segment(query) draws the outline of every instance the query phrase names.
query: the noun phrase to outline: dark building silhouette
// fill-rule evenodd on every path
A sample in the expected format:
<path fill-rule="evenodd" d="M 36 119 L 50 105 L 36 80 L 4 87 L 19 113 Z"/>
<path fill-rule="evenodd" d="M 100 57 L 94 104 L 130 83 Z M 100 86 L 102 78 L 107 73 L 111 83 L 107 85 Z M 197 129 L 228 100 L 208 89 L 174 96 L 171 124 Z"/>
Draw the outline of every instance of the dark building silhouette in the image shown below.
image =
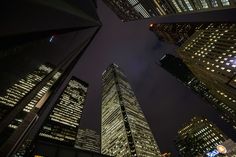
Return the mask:
<path fill-rule="evenodd" d="M 161 67 L 163 68 L 169 72 L 182 82 L 185 84 L 187 84 L 194 79 L 194 75 L 193 74 L 180 58 L 174 56 L 170 54 L 166 54 L 160 59 Z"/>
<path fill-rule="evenodd" d="M 10 67 L 11 72 L 4 72 L 0 85 L 8 91 L 7 98 L 3 95 L 1 101 L 7 101 L 12 100 L 13 103 L 8 103 L 11 108 L 10 112 L 5 110 L 7 114 L 1 112 L 0 130 L 0 134 L 6 133 L 9 128 L 13 131 L 4 141 L 0 147 L 0 152 L 2 156 L 12 156 L 13 154 L 22 155 L 18 152 L 24 152 L 26 145 L 28 147 L 34 139 L 53 107 L 53 103 L 54 97 L 69 75 L 74 66 L 78 61 L 102 25 L 96 13 L 96 4 L 94 0 L 83 1 L 83 0 L 74 1 L 70 0 L 68 1 L 60 0 L 56 3 L 51 0 L 46 2 L 40 1 L 17 1 L 13 0 L 11 3 L 7 2 L 2 3 L 1 7 L 3 8 L 2 28 L 0 31 L 0 37 L 1 45 L 0 52 L 5 52 L 0 55 L 0 67 Z M 55 66 L 43 76 L 38 75 L 43 80 L 32 82 L 19 79 L 24 78 L 18 74 L 25 76 L 35 70 L 31 67 L 36 67 L 47 62 Z M 61 75 L 57 80 L 50 85 L 49 83 L 53 81 L 55 75 L 60 71 Z M 16 87 L 20 89 L 22 93 L 11 96 L 12 92 L 17 93 Z M 16 84 L 12 86 L 5 83 L 12 82 Z M 48 85 L 52 86 L 49 90 L 45 89 Z M 12 23 L 16 24 L 19 27 L 13 27 Z M 24 92 L 21 88 L 25 88 L 28 93 Z M 34 107 L 35 100 L 39 102 Z M 61 44 L 63 40 L 69 42 Z M 35 74 L 33 79 L 38 80 Z M 22 69 L 23 75 L 18 71 Z M 36 85 L 31 89 L 32 83 Z M 17 8 L 15 10 L 12 2 Z M 22 119 L 21 113 L 24 114 Z M 19 64 L 22 68 L 18 68 Z M 8 15 L 12 18 L 7 18 Z M 23 69 L 28 66 L 28 69 Z M 3 140 L 2 135 L 0 140 Z M 69 38 L 71 40 L 65 40 Z"/>

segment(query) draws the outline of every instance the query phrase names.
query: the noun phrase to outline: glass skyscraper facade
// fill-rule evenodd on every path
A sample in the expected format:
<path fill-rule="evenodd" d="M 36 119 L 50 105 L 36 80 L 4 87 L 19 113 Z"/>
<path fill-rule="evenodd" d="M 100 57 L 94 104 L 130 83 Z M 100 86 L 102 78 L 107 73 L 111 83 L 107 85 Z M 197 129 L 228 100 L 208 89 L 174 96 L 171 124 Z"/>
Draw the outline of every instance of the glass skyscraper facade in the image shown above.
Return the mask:
<path fill-rule="evenodd" d="M 39 140 L 43 140 L 51 142 L 73 146 L 74 146 L 80 121 L 82 114 L 83 107 L 84 105 L 87 92 L 88 84 L 74 77 L 72 77 L 58 99 L 46 121 L 39 133 Z"/>
<path fill-rule="evenodd" d="M 1 119 L 5 119 L 4 118 L 23 98 L 34 89 L 35 86 L 40 82 L 53 70 L 52 66 L 46 64 L 42 64 L 35 70 L 32 73 L 28 74 L 23 78 L 22 78 L 11 86 L 10 88 L 6 89 L 4 96 L 0 96 L 0 106 L 1 112 L 0 110 Z M 56 81 L 60 76 L 60 72 L 57 72 L 48 82 L 34 97 L 24 108 L 23 110 L 19 112 L 12 122 L 8 126 L 1 134 L 1 144 L 13 133 L 24 120 L 28 112 L 31 112 L 33 108 L 34 109 L 37 104 L 42 103 L 43 98 L 47 93 Z"/>
<path fill-rule="evenodd" d="M 183 157 L 194 157 L 202 155 L 216 148 L 216 146 L 221 144 L 226 140 L 229 138 L 225 135 L 224 135 L 222 131 L 212 123 L 206 119 L 199 117 L 194 117 L 179 130 L 178 133 L 175 143 L 176 143 L 177 150 L 179 151 L 179 155 Z"/>
<path fill-rule="evenodd" d="M 209 11 L 218 9 L 233 8 L 236 6 L 236 2 L 233 0 L 103 0 L 107 5 L 107 6 L 111 8 L 120 19 L 125 22 L 130 21 L 143 19 L 158 16 L 163 16 L 171 14 L 186 13 L 194 12 L 199 11 Z"/>
<path fill-rule="evenodd" d="M 100 147 L 101 149 L 100 144 L 101 146 L 100 141 L 100 135 L 96 132 L 92 130 L 88 129 L 81 129 L 81 127 L 78 131 L 78 132 L 75 144 L 75 148 L 77 148 L 90 151 L 100 153 Z"/>
<path fill-rule="evenodd" d="M 103 85 L 102 86 L 103 89 L 102 94 L 102 106 L 101 135 L 101 153 L 112 156 L 122 157 L 127 156 L 136 156 L 141 157 L 150 156 L 160 157 L 161 155 L 155 139 L 153 135 L 145 117 L 130 85 L 126 77 L 119 67 L 115 64 L 111 64 L 104 72 L 102 76 Z"/>
<path fill-rule="evenodd" d="M 236 24 L 211 24 L 205 29 L 201 29 L 195 32 L 181 47 L 177 49 L 177 52 L 189 68 L 198 79 L 205 84 L 210 91 L 216 98 L 222 102 L 218 106 L 225 115 L 228 115 L 227 118 L 232 124 L 235 129 L 236 127 L 236 89 L 236 45 L 235 47 L 236 36 L 235 32 L 236 28 Z"/>

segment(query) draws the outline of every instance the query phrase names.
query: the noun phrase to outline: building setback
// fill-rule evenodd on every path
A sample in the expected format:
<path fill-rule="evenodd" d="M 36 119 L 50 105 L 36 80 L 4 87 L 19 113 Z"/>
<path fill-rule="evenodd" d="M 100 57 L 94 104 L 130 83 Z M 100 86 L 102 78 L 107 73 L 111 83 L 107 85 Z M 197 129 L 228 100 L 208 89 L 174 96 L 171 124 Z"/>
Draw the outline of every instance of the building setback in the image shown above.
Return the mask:
<path fill-rule="evenodd" d="M 236 2 L 233 0 L 103 0 L 106 5 L 124 22 L 136 20 L 144 19 L 157 16 L 163 16 L 173 14 L 186 13 L 190 13 L 200 11 L 207 11 L 224 9 L 229 8 L 233 8 L 236 6 Z"/>
<path fill-rule="evenodd" d="M 228 137 L 212 123 L 210 122 L 206 119 L 198 117 L 194 117 L 179 130 L 178 133 L 175 143 L 180 156 L 185 157 L 194 157 L 199 156 L 211 151 L 212 149 L 216 148 L 216 146 L 221 144 L 228 139 Z"/>
<path fill-rule="evenodd" d="M 150 128 L 146 119 L 126 77 L 119 67 L 115 64 L 111 64 L 104 72 L 102 76 L 103 85 L 102 86 L 103 89 L 102 94 L 102 104 L 101 137 L 101 153 L 112 156 L 122 157 L 123 156 L 150 156 L 161 157 L 160 152 Z"/>
<path fill-rule="evenodd" d="M 207 87 L 214 96 L 216 98 L 222 102 L 217 106 L 223 111 L 221 111 L 224 115 L 228 115 L 228 121 L 230 121 L 233 127 L 236 129 L 236 91 L 236 48 L 235 44 L 236 38 L 236 24 L 211 24 L 205 29 L 201 29 L 197 31 L 183 44 L 177 50 L 177 52 L 184 62 L 197 78 L 207 86 Z"/>
<path fill-rule="evenodd" d="M 40 131 L 38 137 L 39 140 L 50 142 L 67 145 L 70 146 L 74 146 L 81 117 L 84 104 L 87 92 L 88 84 L 74 77 L 72 77 L 56 102 L 52 110 Z"/>
<path fill-rule="evenodd" d="M 75 143 L 75 147 L 81 149 L 90 151 L 100 153 L 100 135 L 95 132 L 95 131 L 88 129 L 79 129 L 78 131 L 77 138 Z"/>

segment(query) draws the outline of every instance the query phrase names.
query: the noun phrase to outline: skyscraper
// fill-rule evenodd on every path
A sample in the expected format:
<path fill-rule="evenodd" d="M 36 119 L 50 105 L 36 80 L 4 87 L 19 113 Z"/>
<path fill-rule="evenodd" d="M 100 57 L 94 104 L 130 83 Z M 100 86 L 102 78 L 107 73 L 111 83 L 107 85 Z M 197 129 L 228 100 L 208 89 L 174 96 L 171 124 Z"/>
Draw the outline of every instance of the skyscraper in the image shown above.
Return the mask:
<path fill-rule="evenodd" d="M 178 45 L 178 46 L 185 42 L 195 31 L 199 29 L 206 28 L 208 24 L 194 23 L 174 23 L 160 24 L 153 23 L 151 24 L 150 24 L 149 28 L 152 32 L 153 31 L 160 41 L 164 41 L 169 43 Z"/>
<path fill-rule="evenodd" d="M 101 146 L 100 141 L 100 135 L 95 132 L 95 131 L 88 129 L 79 129 L 78 132 L 75 144 L 75 147 L 81 149 L 95 152 L 100 153 L 100 147 L 101 149 L 100 144 Z"/>
<path fill-rule="evenodd" d="M 102 86 L 103 89 L 102 94 L 102 113 L 101 128 L 101 153 L 112 156 L 150 156 L 161 157 L 160 152 L 150 128 L 145 117 L 137 100 L 125 75 L 116 64 L 111 64 L 104 72 L 102 76 L 103 85 Z"/>
<path fill-rule="evenodd" d="M 221 101 L 219 108 L 221 108 L 224 113 L 228 115 L 230 121 L 233 125 L 234 128 L 236 128 L 236 94 L 236 60 L 236 48 L 235 46 L 236 36 L 235 32 L 236 28 L 236 24 L 210 24 L 206 29 L 202 29 L 194 33 L 177 51 L 177 52 L 184 62 L 198 79 L 205 84 L 210 91 L 214 96 L 216 98 Z"/>
<path fill-rule="evenodd" d="M 216 109 L 221 116 L 221 118 L 225 120 L 227 122 L 232 124 L 232 118 L 229 113 L 227 109 L 226 111 L 222 101 L 217 98 L 217 97 L 213 95 L 207 86 L 197 78 L 194 75 L 187 66 L 181 59 L 170 54 L 167 54 L 163 56 L 160 61 L 162 69 L 163 68 L 174 76 L 186 86 L 192 90 L 197 94 L 199 95 L 205 100 L 210 103 L 213 108 Z"/>
<path fill-rule="evenodd" d="M 44 64 L 42 65 L 41 65 L 35 70 L 31 73 L 26 75 L 26 76 L 15 83 L 9 88 L 8 88 L 3 96 L 0 96 L 0 120 L 4 118 L 11 110 L 13 108 L 29 93 L 33 90 L 35 86 L 43 80 L 53 69 L 53 67 L 49 65 L 45 64 Z M 8 137 L 15 131 L 22 122 L 26 116 L 28 112 L 29 112 L 42 100 L 45 95 L 60 76 L 60 72 L 57 72 L 48 82 L 35 96 L 24 108 L 21 112 L 19 112 L 15 118 L 4 131 L 1 135 L 1 140 L 0 144 L 3 144 Z"/>
<path fill-rule="evenodd" d="M 194 117 L 179 130 L 178 133 L 176 141 L 176 146 L 178 150 L 180 155 L 184 157 L 193 157 L 205 154 L 215 148 L 216 148 L 216 146 L 221 144 L 228 139 L 228 137 L 212 123 L 210 122 L 206 119 L 198 117 Z"/>
<path fill-rule="evenodd" d="M 71 146 L 74 146 L 80 121 L 85 100 L 87 92 L 88 84 L 74 77 L 72 77 L 58 99 L 46 121 L 41 130 L 39 133 L 39 140 L 43 140 Z"/>
<path fill-rule="evenodd" d="M 21 69 L 27 73 L 30 67 L 47 62 L 55 66 L 52 71 L 45 76 L 43 80 L 36 84 L 32 91 L 25 95 L 23 99 L 17 104 L 11 110 L 0 122 L 0 134 L 4 132 L 5 128 L 9 128 L 8 126 L 16 123 L 12 123 L 14 119 L 34 98 L 47 84 L 60 69 L 61 71 L 61 76 L 52 87 L 52 89 L 43 96 L 41 102 L 45 103 L 46 105 L 41 106 L 37 104 L 30 112 L 26 113 L 26 117 L 24 119 L 0 149 L 0 154 L 3 156 L 11 156 L 18 151 L 19 147 L 27 145 L 28 141 L 33 141 L 44 121 L 53 107 L 54 98 L 64 81 L 66 80 L 74 66 L 78 61 L 100 28 L 101 27 L 101 23 L 97 15 L 95 0 L 75 0 L 77 1 L 70 0 L 66 1 L 60 0 L 56 3 L 52 0 L 48 0 L 46 3 L 42 1 L 23 1 L 20 3 L 14 0 L 14 6 L 18 6 L 17 9 L 13 9 L 12 4 L 7 2 L 1 5 L 4 9 L 3 19 L 9 19 L 3 22 L 5 27 L 0 30 L 0 35 L 2 39 L 1 53 L 0 57 L 2 61 L 0 62 L 2 69 L 8 66 L 10 70 L 2 74 L 0 83 L 3 87 L 5 82 L 9 82 L 20 74 Z M 17 20 L 19 27 L 15 28 L 11 27 Z M 37 24 L 39 23 L 44 23 L 44 26 Z M 9 15 L 15 18 L 7 18 Z M 39 13 L 39 9 L 44 11 Z M 27 21 L 27 24 L 21 21 Z M 57 19 L 63 19 L 63 23 L 62 21 Z M 24 8 L 31 8 L 29 10 Z M 20 61 L 17 63 L 13 61 Z"/>
<path fill-rule="evenodd" d="M 219 9 L 217 10 L 222 9 L 235 7 L 236 3 L 234 0 L 102 0 L 107 4 L 108 8 L 109 6 L 121 20 L 126 22 L 129 21 L 144 19 L 157 16 L 162 16 L 172 14 L 184 13 L 188 13 L 200 11 L 209 11 Z"/>

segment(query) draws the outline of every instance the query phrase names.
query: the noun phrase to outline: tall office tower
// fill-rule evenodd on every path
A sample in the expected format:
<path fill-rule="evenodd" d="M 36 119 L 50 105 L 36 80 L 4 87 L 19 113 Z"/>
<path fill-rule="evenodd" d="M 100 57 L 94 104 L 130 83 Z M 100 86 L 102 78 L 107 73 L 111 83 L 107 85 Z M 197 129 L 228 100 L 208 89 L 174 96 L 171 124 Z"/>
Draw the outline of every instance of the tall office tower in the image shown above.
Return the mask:
<path fill-rule="evenodd" d="M 191 23 L 176 23 L 160 24 L 152 23 L 154 24 L 150 24 L 149 29 L 157 36 L 160 41 L 164 41 L 170 43 L 178 45 L 178 46 L 185 42 L 191 35 L 195 33 L 195 31 L 201 29 L 206 28 L 209 24 Z"/>
<path fill-rule="evenodd" d="M 145 117 L 137 100 L 126 77 L 119 67 L 115 64 L 111 64 L 104 72 L 102 76 L 103 85 L 102 86 L 103 90 L 102 95 L 102 106 L 101 135 L 101 153 L 112 156 L 122 157 L 125 156 L 150 156 L 161 157 L 160 152 L 150 128 Z"/>
<path fill-rule="evenodd" d="M 0 119 L 3 119 L 12 109 L 13 108 L 29 93 L 33 90 L 35 86 L 43 80 L 53 69 L 53 67 L 49 65 L 45 64 L 41 65 L 34 71 L 18 81 L 9 88 L 8 88 L 3 96 L 0 96 Z M 19 112 L 12 122 L 8 125 L 8 129 L 7 127 L 0 135 L 1 135 L 0 145 L 4 143 L 9 137 L 18 127 L 22 122 L 26 116 L 29 111 L 30 113 L 32 109 L 42 100 L 45 95 L 60 76 L 60 72 L 57 72 L 48 82 L 34 97 L 24 108 L 21 112 Z"/>
<path fill-rule="evenodd" d="M 229 8 L 233 8 L 236 6 L 236 2 L 233 0 L 103 0 L 108 7 L 111 8 L 120 19 L 125 22 L 130 21 L 143 19 L 158 16 L 163 16 L 171 14 L 186 13 L 188 13 L 200 11 L 207 11 L 223 9 Z"/>
<path fill-rule="evenodd" d="M 225 107 L 224 103 L 215 96 L 214 96 L 206 85 L 197 78 L 194 75 L 187 66 L 181 59 L 170 54 L 166 54 L 161 58 L 160 63 L 162 68 L 163 68 L 174 76 L 186 86 L 191 89 L 197 94 L 201 96 L 204 100 L 208 101 L 214 109 L 216 109 L 221 116 L 221 118 L 225 120 L 226 122 L 230 123 L 232 122 L 232 118 L 230 115 L 229 117 L 230 113 Z M 235 125 L 235 123 L 232 124 Z"/>
<path fill-rule="evenodd" d="M 83 107 L 84 105 L 87 92 L 88 84 L 74 77 L 72 77 L 68 84 L 58 99 L 51 112 L 40 131 L 38 137 L 39 135 L 39 140 L 47 141 L 62 144 L 72 146 L 74 146 L 80 121 L 82 114 Z"/>
<path fill-rule="evenodd" d="M 235 33 L 236 29 L 236 24 L 210 24 L 206 29 L 200 30 L 193 34 L 177 51 L 178 53 L 185 63 L 197 78 L 207 86 L 207 87 L 214 96 L 216 98 L 222 102 L 219 105 L 223 112 L 227 114 L 231 123 L 232 123 L 234 128 L 236 129 L 236 91 L 236 45 L 235 47 L 236 35 Z"/>
<path fill-rule="evenodd" d="M 213 149 L 218 145 L 222 144 L 224 141 L 228 139 L 226 135 L 222 134 L 224 133 L 212 123 L 205 119 L 198 117 L 194 117 L 179 130 L 178 133 L 176 140 L 176 146 L 179 152 L 179 154 L 183 157 L 193 157 L 205 154 Z"/>
<path fill-rule="evenodd" d="M 79 129 L 78 132 L 75 144 L 75 147 L 81 149 L 90 151 L 100 153 L 100 135 L 95 132 L 95 131 L 88 129 Z"/>

